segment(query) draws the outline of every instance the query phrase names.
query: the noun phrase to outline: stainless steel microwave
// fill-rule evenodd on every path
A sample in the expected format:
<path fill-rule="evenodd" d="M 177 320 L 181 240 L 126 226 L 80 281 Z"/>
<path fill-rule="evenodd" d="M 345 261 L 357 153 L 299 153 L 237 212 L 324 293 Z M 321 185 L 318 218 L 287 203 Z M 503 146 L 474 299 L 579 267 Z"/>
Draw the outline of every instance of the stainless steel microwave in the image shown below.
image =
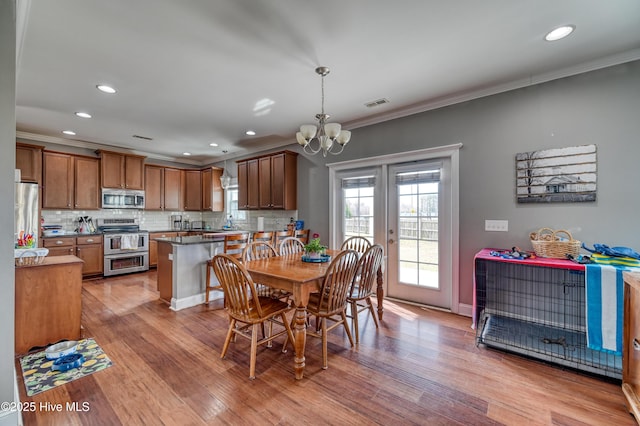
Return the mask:
<path fill-rule="evenodd" d="M 145 192 L 142 190 L 127 190 L 102 188 L 101 206 L 105 209 L 144 209 L 145 205 Z"/>

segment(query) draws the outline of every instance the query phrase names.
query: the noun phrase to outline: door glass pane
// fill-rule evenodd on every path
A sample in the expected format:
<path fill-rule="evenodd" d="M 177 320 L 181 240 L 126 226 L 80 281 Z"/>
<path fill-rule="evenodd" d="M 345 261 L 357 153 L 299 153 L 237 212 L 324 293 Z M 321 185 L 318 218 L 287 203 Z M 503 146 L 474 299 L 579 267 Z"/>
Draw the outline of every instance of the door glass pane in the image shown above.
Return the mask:
<path fill-rule="evenodd" d="M 404 173 L 397 180 L 398 213 L 399 277 L 402 283 L 439 289 L 438 258 L 438 182 L 424 182 L 425 178 L 417 174 L 412 180 L 412 173 Z M 434 175 L 439 177 L 439 173 Z"/>
<path fill-rule="evenodd" d="M 344 228 L 343 233 L 344 239 L 354 236 L 361 236 L 366 238 L 373 243 L 374 221 L 373 222 L 374 202 L 374 189 L 370 186 L 345 188 L 343 185 L 343 206 L 344 204 L 343 220 Z"/>

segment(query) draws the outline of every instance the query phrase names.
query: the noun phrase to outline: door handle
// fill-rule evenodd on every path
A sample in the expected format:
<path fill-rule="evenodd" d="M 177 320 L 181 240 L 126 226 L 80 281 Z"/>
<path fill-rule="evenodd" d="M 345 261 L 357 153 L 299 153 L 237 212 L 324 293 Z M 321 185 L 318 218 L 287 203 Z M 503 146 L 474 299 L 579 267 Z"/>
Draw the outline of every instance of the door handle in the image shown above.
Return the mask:
<path fill-rule="evenodd" d="M 633 347 L 635 351 L 640 351 L 640 343 L 637 338 L 634 338 L 633 343 Z"/>

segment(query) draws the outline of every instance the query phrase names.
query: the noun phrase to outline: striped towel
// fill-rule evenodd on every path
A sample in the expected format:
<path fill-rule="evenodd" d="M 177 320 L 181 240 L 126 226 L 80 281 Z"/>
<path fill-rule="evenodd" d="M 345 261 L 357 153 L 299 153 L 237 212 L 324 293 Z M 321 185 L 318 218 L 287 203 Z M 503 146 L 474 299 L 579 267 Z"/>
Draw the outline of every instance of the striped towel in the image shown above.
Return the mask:
<path fill-rule="evenodd" d="M 587 264 L 586 269 L 586 313 L 587 335 L 587 346 L 592 349 L 622 355 L 623 311 L 623 279 L 622 272 L 630 268 L 608 265 Z"/>
<path fill-rule="evenodd" d="M 620 257 L 608 256 L 596 253 L 595 253 L 590 256 L 592 261 L 598 264 L 603 264 L 621 266 L 636 267 L 640 267 L 640 260 L 628 257 Z"/>

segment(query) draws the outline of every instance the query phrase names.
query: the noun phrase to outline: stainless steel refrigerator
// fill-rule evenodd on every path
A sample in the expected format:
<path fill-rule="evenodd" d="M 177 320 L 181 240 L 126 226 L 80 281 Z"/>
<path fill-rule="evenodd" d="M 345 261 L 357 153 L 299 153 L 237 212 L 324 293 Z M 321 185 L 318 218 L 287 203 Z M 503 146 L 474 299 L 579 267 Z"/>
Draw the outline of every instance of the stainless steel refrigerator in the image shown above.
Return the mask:
<path fill-rule="evenodd" d="M 26 183 L 15 183 L 15 224 L 14 233 L 16 249 L 19 246 L 38 247 L 38 241 L 40 228 L 38 184 Z"/>

